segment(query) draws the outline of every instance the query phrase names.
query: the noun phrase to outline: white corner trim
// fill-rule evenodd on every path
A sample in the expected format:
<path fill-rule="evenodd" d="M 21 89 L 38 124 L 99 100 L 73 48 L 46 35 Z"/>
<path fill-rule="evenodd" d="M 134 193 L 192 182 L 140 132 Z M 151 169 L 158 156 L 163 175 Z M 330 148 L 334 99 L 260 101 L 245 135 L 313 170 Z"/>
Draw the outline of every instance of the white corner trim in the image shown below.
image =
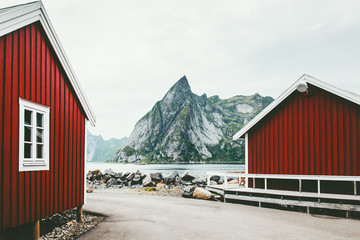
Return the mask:
<path fill-rule="evenodd" d="M 50 108 L 46 106 L 42 105 L 26 100 L 19 98 L 19 160 L 18 158 L 19 166 L 19 172 L 26 171 L 36 171 L 49 170 L 49 165 L 50 144 L 49 140 L 50 124 Z M 38 165 L 30 163 L 25 165 L 24 162 L 24 111 L 25 109 L 34 110 L 32 111 L 40 112 L 44 114 L 44 125 L 43 129 L 44 133 L 44 139 L 43 144 L 44 164 Z M 36 127 L 32 127 L 34 128 L 32 134 L 33 136 L 34 146 L 36 145 L 35 130 Z M 35 125 L 35 113 L 32 120 Z M 32 153 L 35 154 L 35 151 Z"/>
<path fill-rule="evenodd" d="M 257 123 L 263 118 L 285 99 L 293 92 L 295 91 L 297 86 L 300 81 L 304 81 L 329 92 L 355 103 L 356 104 L 360 105 L 360 96 L 356 94 L 340 89 L 320 80 L 305 74 L 296 81 L 285 91 L 275 100 L 264 109 L 249 122 L 239 131 L 233 136 L 233 140 L 236 140 L 241 137 L 246 133 Z"/>
<path fill-rule="evenodd" d="M 41 24 L 65 72 L 85 112 L 87 118 L 92 126 L 95 126 L 96 121 L 96 117 L 77 78 L 73 69 L 58 38 L 43 5 L 41 1 L 37 1 L 32 3 L 24 4 L 9 8 L 3 12 L 0 12 L 0 36 L 5 35 L 13 31 L 28 25 L 37 21 L 40 21 Z"/>

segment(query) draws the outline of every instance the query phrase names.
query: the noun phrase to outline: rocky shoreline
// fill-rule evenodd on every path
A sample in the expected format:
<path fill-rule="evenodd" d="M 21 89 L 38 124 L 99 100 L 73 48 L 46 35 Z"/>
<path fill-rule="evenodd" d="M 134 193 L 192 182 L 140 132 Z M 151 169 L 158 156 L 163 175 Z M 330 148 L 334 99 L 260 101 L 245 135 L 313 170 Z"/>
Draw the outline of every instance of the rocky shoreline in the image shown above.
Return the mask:
<path fill-rule="evenodd" d="M 200 175 L 196 175 L 189 172 L 186 172 L 181 175 L 175 170 L 164 176 L 161 172 L 146 174 L 140 171 L 119 173 L 115 172 L 111 169 L 108 169 L 103 172 L 99 170 L 89 171 L 87 175 L 87 193 L 103 191 L 108 192 L 119 192 L 135 194 L 146 194 L 168 196 L 207 199 L 221 200 L 219 196 L 211 193 L 205 189 L 206 183 L 206 178 L 205 174 Z M 211 185 L 222 184 L 220 176 L 211 176 Z"/>

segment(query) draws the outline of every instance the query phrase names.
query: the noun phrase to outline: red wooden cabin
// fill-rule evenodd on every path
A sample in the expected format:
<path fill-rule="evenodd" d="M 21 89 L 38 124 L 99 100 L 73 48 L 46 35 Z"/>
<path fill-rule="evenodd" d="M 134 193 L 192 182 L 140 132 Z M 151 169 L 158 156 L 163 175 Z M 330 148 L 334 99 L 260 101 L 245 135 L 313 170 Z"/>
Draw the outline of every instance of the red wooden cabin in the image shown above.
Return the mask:
<path fill-rule="evenodd" d="M 0 230 L 36 221 L 47 216 L 69 209 L 83 205 L 84 201 L 85 142 L 86 122 L 95 125 L 95 116 L 89 104 L 60 43 L 41 1 L 0 9 L 0 160 Z"/>
<path fill-rule="evenodd" d="M 284 190 L 297 190 L 299 180 L 304 179 L 302 187 L 314 192 L 319 191 L 329 193 L 358 195 L 359 191 L 360 171 L 360 96 L 351 92 L 340 89 L 307 75 L 304 75 L 292 85 L 285 92 L 234 135 L 234 140 L 245 137 L 246 155 L 245 163 L 246 173 L 251 178 L 248 182 L 248 187 L 255 187 Z M 262 181 L 267 177 L 269 178 L 267 182 Z M 318 176 L 311 179 L 310 176 Z"/>

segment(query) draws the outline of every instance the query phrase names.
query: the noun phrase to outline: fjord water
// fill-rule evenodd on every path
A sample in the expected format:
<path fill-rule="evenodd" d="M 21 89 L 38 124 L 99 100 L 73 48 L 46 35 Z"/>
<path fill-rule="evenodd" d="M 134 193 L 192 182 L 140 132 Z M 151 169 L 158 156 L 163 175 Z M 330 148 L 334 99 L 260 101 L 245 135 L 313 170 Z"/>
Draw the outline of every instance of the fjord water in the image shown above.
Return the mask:
<path fill-rule="evenodd" d="M 92 170 L 98 169 L 103 172 L 107 169 L 111 169 L 116 172 L 134 172 L 138 170 L 145 173 L 149 173 L 160 172 L 166 174 L 174 170 L 176 170 L 181 174 L 187 171 L 191 172 L 197 175 L 206 173 L 207 172 L 215 172 L 238 171 L 244 171 L 245 169 L 244 164 L 156 164 L 144 165 L 128 164 L 106 163 L 90 163 L 88 162 L 86 167 L 87 171 Z"/>

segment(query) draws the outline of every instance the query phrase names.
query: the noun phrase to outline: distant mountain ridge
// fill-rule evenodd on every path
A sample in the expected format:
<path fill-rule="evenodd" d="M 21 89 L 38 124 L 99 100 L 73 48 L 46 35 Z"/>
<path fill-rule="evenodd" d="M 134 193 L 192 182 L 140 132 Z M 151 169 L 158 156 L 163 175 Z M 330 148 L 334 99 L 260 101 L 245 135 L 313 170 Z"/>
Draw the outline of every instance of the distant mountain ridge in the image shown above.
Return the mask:
<path fill-rule="evenodd" d="M 188 162 L 228 162 L 244 160 L 244 144 L 240 141 L 232 141 L 232 135 L 264 108 L 274 100 L 270 97 L 263 97 L 258 94 L 250 96 L 237 96 L 227 99 L 221 99 L 217 96 L 208 97 L 204 94 L 200 96 L 192 93 L 190 86 L 186 77 L 184 76 L 170 88 L 162 100 L 158 101 L 148 113 L 138 121 L 125 146 L 117 151 L 113 157 L 113 161 L 128 163 L 141 162 L 157 163 Z"/>
<path fill-rule="evenodd" d="M 87 161 L 90 162 L 106 162 L 106 161 L 111 159 L 114 154 L 118 149 L 123 147 L 126 143 L 128 139 L 127 137 L 124 137 L 120 139 L 112 138 L 108 140 L 104 140 L 102 136 L 100 135 L 94 135 L 87 131 Z"/>

